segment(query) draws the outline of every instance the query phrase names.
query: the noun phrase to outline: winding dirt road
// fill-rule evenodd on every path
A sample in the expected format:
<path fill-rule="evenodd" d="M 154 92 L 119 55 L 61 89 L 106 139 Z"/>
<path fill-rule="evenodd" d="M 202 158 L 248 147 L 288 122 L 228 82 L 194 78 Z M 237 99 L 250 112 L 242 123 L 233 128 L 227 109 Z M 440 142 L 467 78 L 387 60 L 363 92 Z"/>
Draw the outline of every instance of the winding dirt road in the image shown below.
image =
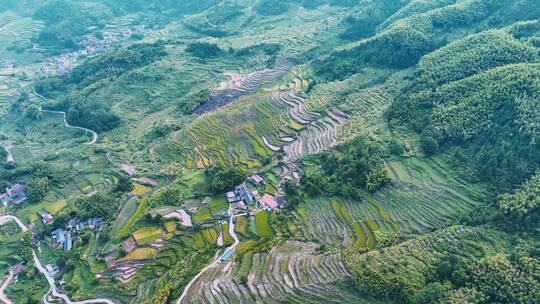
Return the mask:
<path fill-rule="evenodd" d="M 85 131 L 85 133 L 91 133 L 92 135 L 92 141 L 88 142 L 84 144 L 90 145 L 94 144 L 97 142 L 98 138 L 98 134 L 94 131 L 90 129 L 82 127 L 70 125 L 67 121 L 66 114 L 65 112 L 61 111 L 43 110 L 41 106 L 39 108 L 39 112 L 44 113 L 59 114 L 63 116 L 63 120 L 66 127 Z M 37 93 L 34 88 L 33 93 L 34 95 L 46 101 L 51 101 L 51 100 L 45 97 L 38 93 Z"/>
<path fill-rule="evenodd" d="M 221 263 L 221 259 L 225 256 L 231 252 L 233 252 L 240 242 L 235 232 L 234 222 L 234 218 L 237 216 L 233 214 L 232 208 L 228 211 L 229 215 L 229 233 L 234 240 L 233 244 L 226 249 L 222 255 L 217 258 L 209 265 L 204 268 L 188 283 L 184 289 L 183 293 L 177 301 L 176 304 L 181 304 L 186 298 L 189 291 L 191 287 L 207 270 L 216 266 Z"/>
<path fill-rule="evenodd" d="M 51 304 L 47 299 L 50 293 L 54 297 L 62 299 L 66 304 L 95 304 L 93 303 L 117 304 L 109 299 L 101 298 L 82 301 L 71 301 L 67 295 L 59 293 L 54 280 L 42 264 L 39 259 L 35 251 L 36 250 L 32 250 L 33 258 L 35 266 L 45 277 L 49 284 L 50 288 L 43 298 L 43 302 L 46 304 Z M 4 215 L 0 217 L 0 226 L 10 221 L 14 221 L 21 229 L 24 232 L 28 231 L 29 229 L 20 219 L 14 216 L 10 215 Z M 8 276 L 7 285 L 5 281 L 3 285 L 2 284 L 0 295 L 3 295 L 3 290 L 9 285 L 10 281 Z M 10 302 L 4 301 L 4 299 L 0 297 L 0 301 L 1 300 L 9 304 Z M 10 300 L 6 298 L 8 301 Z"/>
<path fill-rule="evenodd" d="M 6 304 L 12 304 L 13 302 L 6 296 L 4 292 L 5 290 L 9 285 L 13 279 L 14 278 L 14 274 L 10 271 L 7 277 L 0 287 L 0 301 Z"/>

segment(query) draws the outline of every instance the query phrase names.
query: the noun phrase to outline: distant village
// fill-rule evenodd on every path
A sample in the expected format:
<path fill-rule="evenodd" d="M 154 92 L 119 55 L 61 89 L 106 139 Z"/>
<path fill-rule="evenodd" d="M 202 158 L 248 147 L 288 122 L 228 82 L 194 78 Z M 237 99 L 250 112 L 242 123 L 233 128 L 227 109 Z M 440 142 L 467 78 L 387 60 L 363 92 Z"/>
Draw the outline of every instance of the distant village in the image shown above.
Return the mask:
<path fill-rule="evenodd" d="M 61 76 L 70 72 L 74 69 L 79 58 L 82 58 L 105 50 L 113 45 L 131 38 L 135 35 L 143 35 L 152 30 L 146 29 L 145 25 L 138 25 L 130 29 L 126 29 L 118 32 L 108 32 L 103 34 L 102 40 L 94 35 L 85 35 L 79 43 L 82 49 L 75 51 L 62 54 L 62 55 L 50 58 L 46 62 L 40 69 L 37 77 L 57 76 Z"/>

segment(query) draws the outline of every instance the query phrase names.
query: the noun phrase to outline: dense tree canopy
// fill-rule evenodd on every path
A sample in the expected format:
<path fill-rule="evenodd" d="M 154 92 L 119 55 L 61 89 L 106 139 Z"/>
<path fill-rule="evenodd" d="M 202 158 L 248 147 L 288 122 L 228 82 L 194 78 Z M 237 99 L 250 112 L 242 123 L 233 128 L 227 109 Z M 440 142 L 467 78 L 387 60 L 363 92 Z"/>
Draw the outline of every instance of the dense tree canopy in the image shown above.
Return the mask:
<path fill-rule="evenodd" d="M 311 194 L 323 193 L 331 195 L 340 195 L 346 197 L 359 197 L 360 189 L 371 191 L 377 190 L 389 182 L 390 178 L 384 164 L 384 159 L 385 151 L 382 145 L 369 139 L 362 137 L 358 137 L 354 140 L 338 146 L 335 151 L 327 152 L 307 158 L 305 171 L 302 177 L 302 186 Z"/>
<path fill-rule="evenodd" d="M 457 163 L 467 160 L 467 164 L 476 169 L 480 179 L 485 180 L 497 185 L 501 192 L 519 184 L 530 177 L 540 162 L 538 152 L 538 124 L 535 120 L 536 115 L 530 115 L 531 109 L 539 107 L 540 85 L 538 81 L 540 68 L 539 64 L 518 64 L 493 69 L 438 87 L 432 87 L 422 91 L 409 93 L 393 104 L 390 113 L 391 119 L 405 123 L 423 134 L 425 142 L 436 140 L 439 146 L 455 147 L 454 156 Z"/>
<path fill-rule="evenodd" d="M 499 201 L 499 208 L 506 214 L 504 215 L 512 219 L 506 223 L 515 227 L 522 228 L 537 227 L 540 222 L 540 172 L 537 172 L 531 179 L 523 184 L 520 189 L 510 194 L 506 194 L 501 197 Z"/>
<path fill-rule="evenodd" d="M 213 191 L 218 192 L 229 191 L 239 184 L 245 180 L 247 172 L 242 168 L 237 166 L 223 165 L 218 164 L 210 167 L 205 170 L 205 179 L 207 183 Z"/>

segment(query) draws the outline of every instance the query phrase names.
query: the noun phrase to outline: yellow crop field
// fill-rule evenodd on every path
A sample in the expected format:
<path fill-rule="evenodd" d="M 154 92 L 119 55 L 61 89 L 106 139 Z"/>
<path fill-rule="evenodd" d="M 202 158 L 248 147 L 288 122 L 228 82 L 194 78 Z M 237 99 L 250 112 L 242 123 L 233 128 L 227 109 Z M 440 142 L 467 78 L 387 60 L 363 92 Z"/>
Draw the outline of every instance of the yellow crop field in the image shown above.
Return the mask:
<path fill-rule="evenodd" d="M 153 248 L 140 248 L 136 249 L 130 253 L 125 257 L 121 260 L 146 260 L 155 258 L 157 255 L 157 250 Z"/>
<path fill-rule="evenodd" d="M 151 188 L 135 183 L 134 186 L 133 190 L 129 193 L 132 195 L 143 195 L 151 191 Z"/>
<path fill-rule="evenodd" d="M 141 245 L 150 243 L 158 239 L 163 235 L 163 231 L 161 228 L 155 227 L 146 227 L 138 230 L 133 233 L 132 235 L 138 245 Z"/>
<path fill-rule="evenodd" d="M 173 232 L 175 231 L 177 226 L 176 222 L 172 221 L 168 222 L 167 221 L 164 225 L 165 228 L 168 233 Z"/>
<path fill-rule="evenodd" d="M 211 228 L 203 231 L 203 234 L 208 244 L 212 244 L 215 243 L 218 236 L 218 232 L 217 229 Z"/>
<path fill-rule="evenodd" d="M 65 200 L 57 200 L 57 201 L 51 204 L 45 208 L 47 211 L 53 214 L 55 214 L 59 212 L 61 210 L 67 205 L 67 201 Z"/>

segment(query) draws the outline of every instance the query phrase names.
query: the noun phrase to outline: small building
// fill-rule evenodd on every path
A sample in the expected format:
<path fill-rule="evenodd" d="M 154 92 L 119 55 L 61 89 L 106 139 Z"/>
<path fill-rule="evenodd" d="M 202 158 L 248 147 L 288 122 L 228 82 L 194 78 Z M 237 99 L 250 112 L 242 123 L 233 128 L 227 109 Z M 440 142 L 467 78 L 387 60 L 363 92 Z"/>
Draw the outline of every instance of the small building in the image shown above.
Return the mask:
<path fill-rule="evenodd" d="M 52 232 L 52 237 L 56 244 L 63 244 L 64 242 L 65 235 L 65 231 L 63 229 L 59 228 Z"/>
<path fill-rule="evenodd" d="M 245 183 L 243 183 L 238 186 L 235 189 L 236 194 L 237 194 L 243 202 L 247 205 L 251 204 L 253 201 L 253 196 L 250 190 Z"/>
<path fill-rule="evenodd" d="M 73 240 L 72 236 L 70 232 L 66 231 L 64 236 L 64 240 L 63 249 L 65 253 L 70 252 L 73 246 Z"/>
<path fill-rule="evenodd" d="M 91 218 L 87 221 L 88 225 L 88 228 L 91 230 L 100 229 L 102 225 L 103 222 L 101 218 Z"/>
<path fill-rule="evenodd" d="M 48 225 L 52 224 L 54 222 L 54 218 L 51 214 L 44 212 L 43 212 L 39 214 L 42 220 L 43 224 Z"/>
<path fill-rule="evenodd" d="M 266 183 L 266 181 L 259 175 L 253 175 L 249 177 L 249 180 L 257 186 L 265 185 Z"/>
<path fill-rule="evenodd" d="M 227 260 L 232 256 L 233 252 L 230 248 L 226 250 L 220 258 L 220 262 L 223 262 Z"/>
<path fill-rule="evenodd" d="M 78 221 L 76 218 L 75 218 L 68 220 L 68 225 L 66 226 L 66 230 L 70 231 L 74 229 L 76 229 Z"/>
<path fill-rule="evenodd" d="M 285 197 L 283 195 L 279 195 L 275 197 L 275 199 L 278 204 L 279 208 L 283 208 L 282 209 L 286 207 L 287 206 L 287 202 Z"/>
<path fill-rule="evenodd" d="M 133 251 L 137 248 L 137 245 L 135 241 L 132 237 L 130 237 L 125 241 L 123 243 L 123 247 L 126 252 L 129 253 Z"/>
<path fill-rule="evenodd" d="M 236 205 L 238 209 L 246 209 L 246 206 L 243 201 L 241 201 L 237 202 L 237 205 Z"/>
<path fill-rule="evenodd" d="M 81 232 L 82 231 L 87 227 L 88 223 L 88 221 L 79 221 L 76 225 L 75 227 L 77 231 L 77 232 Z"/>
<path fill-rule="evenodd" d="M 19 204 L 24 201 L 28 198 L 26 191 L 27 191 L 27 187 L 25 185 L 19 184 L 15 184 L 10 188 L 6 189 L 5 193 L 0 194 L 0 201 L 4 207 L 9 207 L 13 205 Z"/>
<path fill-rule="evenodd" d="M 273 210 L 278 208 L 279 207 L 278 203 L 275 198 L 271 195 L 267 193 L 263 195 L 263 196 L 259 201 L 259 203 L 262 209 L 269 210 Z"/>
<path fill-rule="evenodd" d="M 21 263 L 19 263 L 15 265 L 10 268 L 10 272 L 14 275 L 16 275 L 21 272 L 24 268 L 24 265 Z"/>
<path fill-rule="evenodd" d="M 59 266 L 55 264 L 47 264 L 45 267 L 47 272 L 48 272 L 51 277 L 54 277 L 59 271 Z"/>
<path fill-rule="evenodd" d="M 240 197 L 236 195 L 236 193 L 232 191 L 228 192 L 227 191 L 226 195 L 228 203 L 234 203 L 240 201 Z"/>

